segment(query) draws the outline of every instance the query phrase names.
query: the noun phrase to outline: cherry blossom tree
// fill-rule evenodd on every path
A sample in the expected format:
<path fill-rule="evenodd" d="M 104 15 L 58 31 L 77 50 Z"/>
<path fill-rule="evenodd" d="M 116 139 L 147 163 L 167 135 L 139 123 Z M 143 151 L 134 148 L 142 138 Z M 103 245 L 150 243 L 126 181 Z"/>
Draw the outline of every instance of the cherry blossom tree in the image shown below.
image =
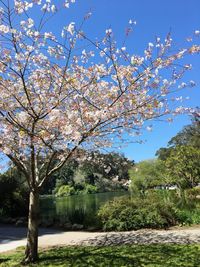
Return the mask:
<path fill-rule="evenodd" d="M 186 83 L 182 81 L 183 74 L 191 68 L 191 64 L 185 64 L 183 60 L 184 56 L 200 53 L 200 46 L 191 42 L 174 52 L 171 35 L 167 35 L 165 41 L 157 37 L 154 43 L 149 43 L 142 56 L 128 53 L 125 46 L 119 47 L 114 39 L 113 29 L 107 29 L 102 39 L 93 41 L 83 32 L 83 26 L 91 14 L 89 13 L 84 17 L 82 25 L 78 26 L 73 22 L 54 33 L 49 31 L 48 24 L 50 18 L 54 19 L 61 8 L 67 10 L 76 0 L 57 1 L 45 0 L 29 0 L 25 1 L 17 0 L 0 0 L 0 129 L 1 139 L 0 144 L 1 152 L 9 158 L 25 176 L 30 190 L 29 216 L 28 223 L 27 244 L 25 254 L 25 262 L 35 262 L 38 257 L 38 229 L 39 193 L 44 183 L 72 157 L 78 157 L 78 151 L 109 147 L 117 141 L 123 142 L 124 133 L 129 134 L 129 141 L 135 137 L 144 126 L 144 122 L 163 116 L 193 111 L 191 109 L 181 107 L 178 103 L 177 92 L 187 86 L 195 86 L 193 81 Z M 127 36 L 136 23 L 130 20 L 126 33 Z M 199 35 L 198 30 L 194 34 Z"/>

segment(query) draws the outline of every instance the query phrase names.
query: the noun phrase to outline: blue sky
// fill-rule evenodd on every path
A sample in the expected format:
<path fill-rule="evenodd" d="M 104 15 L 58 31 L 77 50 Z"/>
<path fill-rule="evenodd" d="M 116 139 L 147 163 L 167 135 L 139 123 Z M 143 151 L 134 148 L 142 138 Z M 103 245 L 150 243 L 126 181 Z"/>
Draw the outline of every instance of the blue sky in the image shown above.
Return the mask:
<path fill-rule="evenodd" d="M 136 20 L 137 24 L 132 35 L 129 40 L 128 44 L 128 48 L 135 53 L 141 53 L 149 42 L 154 40 L 155 36 L 164 37 L 170 30 L 177 45 L 182 45 L 187 37 L 191 36 L 194 31 L 200 29 L 200 0 L 170 0 L 166 1 L 154 0 L 125 0 L 121 1 L 111 0 L 85 0 L 79 1 L 77 0 L 75 5 L 71 6 L 68 13 L 70 17 L 66 17 L 67 22 L 72 21 L 78 22 L 87 11 L 91 10 L 93 14 L 85 27 L 85 29 L 91 38 L 101 36 L 107 28 L 112 27 L 116 38 L 119 44 L 123 41 L 125 29 L 130 18 Z M 167 143 L 177 132 L 181 130 L 183 126 L 190 123 L 190 118 L 184 115 L 174 118 L 174 123 L 159 122 L 155 122 L 153 128 L 153 132 L 145 132 L 140 138 L 147 141 L 143 144 L 129 144 L 128 147 L 119 150 L 131 159 L 133 159 L 137 162 L 146 159 L 154 158 L 156 150 L 167 145 Z M 190 96 L 190 100 L 185 104 L 193 107 L 200 106 L 200 56 L 188 60 L 193 66 L 193 70 L 188 73 L 185 78 L 187 80 L 195 80 L 197 86 L 192 89 L 186 89 L 183 96 Z"/>

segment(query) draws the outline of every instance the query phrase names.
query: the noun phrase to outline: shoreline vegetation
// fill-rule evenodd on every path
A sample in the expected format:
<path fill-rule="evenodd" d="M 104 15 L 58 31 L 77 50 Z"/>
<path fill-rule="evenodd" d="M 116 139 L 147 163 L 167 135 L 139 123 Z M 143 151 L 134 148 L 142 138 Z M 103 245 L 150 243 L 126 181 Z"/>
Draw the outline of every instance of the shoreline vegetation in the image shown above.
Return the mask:
<path fill-rule="evenodd" d="M 181 225 L 187 225 L 200 224 L 200 202 L 199 198 L 200 192 L 200 188 L 189 189 L 184 191 L 184 195 L 177 190 L 172 190 L 158 189 L 146 191 L 145 195 L 140 196 L 136 195 L 132 196 L 130 192 L 115 192 L 99 193 L 83 195 L 78 195 L 62 197 L 50 196 L 41 196 L 41 200 L 42 208 L 41 212 L 42 216 L 40 222 L 40 227 L 51 227 L 68 231 L 70 230 L 75 231 L 85 230 L 94 231 L 119 231 L 136 230 L 145 228 L 160 229 L 167 229 L 172 226 Z M 0 223 L 14 224 L 17 226 L 27 226 L 27 218 L 22 216 L 20 217 L 1 217 Z M 112 198 L 108 195 L 112 193 Z"/>

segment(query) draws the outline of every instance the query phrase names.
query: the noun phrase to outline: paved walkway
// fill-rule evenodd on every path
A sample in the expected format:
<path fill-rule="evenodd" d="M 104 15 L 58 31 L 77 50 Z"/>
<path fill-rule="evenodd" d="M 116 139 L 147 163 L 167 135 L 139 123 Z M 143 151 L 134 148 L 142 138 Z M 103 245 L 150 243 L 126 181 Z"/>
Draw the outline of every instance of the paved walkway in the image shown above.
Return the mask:
<path fill-rule="evenodd" d="M 97 245 L 101 246 L 106 245 L 133 244 L 165 243 L 185 244 L 196 243 L 200 243 L 200 226 L 189 228 L 183 228 L 167 230 L 144 230 L 124 232 L 109 232 L 105 233 L 95 232 L 66 232 L 50 229 L 40 229 L 39 234 L 39 247 L 63 246 L 64 245 Z M 6 226 L 0 226 L 0 252 L 4 252 L 15 249 L 19 246 L 24 246 L 26 243 L 26 228 L 22 227 Z"/>

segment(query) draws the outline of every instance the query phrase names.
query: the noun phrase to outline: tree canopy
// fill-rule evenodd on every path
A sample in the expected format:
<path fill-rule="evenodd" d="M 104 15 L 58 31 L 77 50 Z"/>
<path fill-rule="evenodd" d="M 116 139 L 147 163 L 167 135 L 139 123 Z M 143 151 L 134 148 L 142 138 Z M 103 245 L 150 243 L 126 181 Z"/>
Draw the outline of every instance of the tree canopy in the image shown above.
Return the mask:
<path fill-rule="evenodd" d="M 177 146 L 171 151 L 169 156 L 166 160 L 166 165 L 168 174 L 171 178 L 171 181 L 175 183 L 180 187 L 178 188 L 191 188 L 197 185 L 200 181 L 200 151 L 199 149 L 192 146 L 188 146 L 186 145 L 184 146 Z"/>
<path fill-rule="evenodd" d="M 156 160 L 148 160 L 142 161 L 135 165 L 135 167 L 129 170 L 129 172 L 131 180 L 131 190 L 136 193 L 140 191 L 143 195 L 147 189 L 156 188 L 154 187 L 164 185 L 167 183 L 166 176 L 165 167 L 163 162 L 155 159 Z"/>
<path fill-rule="evenodd" d="M 191 124 L 186 126 L 171 139 L 168 143 L 168 148 L 160 148 L 156 153 L 159 159 L 163 161 L 166 167 L 170 183 L 174 183 L 178 185 L 182 189 L 196 186 L 200 181 L 200 157 L 199 159 L 200 151 L 200 118 L 197 113 L 193 115 Z"/>

